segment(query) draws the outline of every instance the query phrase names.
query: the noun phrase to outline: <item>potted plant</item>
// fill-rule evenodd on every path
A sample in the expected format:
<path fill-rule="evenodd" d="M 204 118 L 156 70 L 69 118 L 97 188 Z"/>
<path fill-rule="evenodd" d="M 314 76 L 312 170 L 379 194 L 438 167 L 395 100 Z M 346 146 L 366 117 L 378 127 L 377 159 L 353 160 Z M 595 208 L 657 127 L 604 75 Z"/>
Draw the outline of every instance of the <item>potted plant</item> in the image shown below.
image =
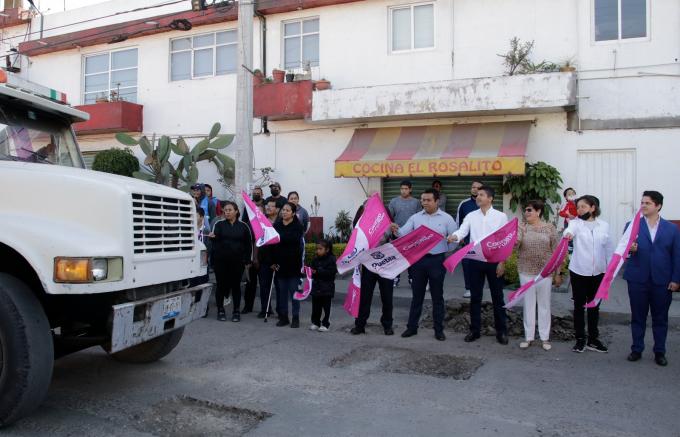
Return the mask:
<path fill-rule="evenodd" d="M 576 71 L 576 67 L 573 64 L 571 60 L 567 60 L 559 69 L 560 72 L 574 72 Z"/>
<path fill-rule="evenodd" d="M 105 93 L 101 93 L 97 95 L 95 99 L 95 103 L 102 103 L 109 102 L 109 98 Z"/>
<path fill-rule="evenodd" d="M 261 70 L 257 69 L 253 71 L 253 84 L 255 85 L 259 85 L 263 83 L 264 81 L 264 75 Z"/>
<path fill-rule="evenodd" d="M 286 82 L 293 82 L 295 78 L 295 74 L 293 70 L 288 70 L 286 73 L 285 78 Z"/>
<path fill-rule="evenodd" d="M 326 90 L 331 88 L 331 84 L 330 81 L 329 81 L 324 78 L 321 79 L 315 82 L 315 89 L 320 91 L 321 90 Z"/>
<path fill-rule="evenodd" d="M 283 83 L 286 72 L 284 70 L 274 69 L 272 72 L 274 83 Z"/>

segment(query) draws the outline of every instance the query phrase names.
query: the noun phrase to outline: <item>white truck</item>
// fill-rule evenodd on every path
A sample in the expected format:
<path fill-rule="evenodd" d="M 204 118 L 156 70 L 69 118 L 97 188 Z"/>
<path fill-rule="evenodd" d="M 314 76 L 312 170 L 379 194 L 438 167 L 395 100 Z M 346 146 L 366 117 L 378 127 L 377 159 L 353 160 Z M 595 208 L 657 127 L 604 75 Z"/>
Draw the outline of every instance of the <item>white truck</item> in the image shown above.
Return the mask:
<path fill-rule="evenodd" d="M 98 345 L 116 359 L 128 362 L 152 362 L 168 354 L 179 343 L 185 325 L 205 314 L 211 290 L 211 284 L 193 285 L 190 280 L 206 274 L 207 256 L 204 245 L 197 240 L 195 206 L 189 195 L 171 188 L 130 178 L 86 170 L 70 124 L 88 119 L 89 115 L 66 104 L 63 93 L 25 81 L 0 69 L 0 428 L 27 414 L 38 406 L 46 396 L 51 379 L 54 360 L 64 355 Z"/>

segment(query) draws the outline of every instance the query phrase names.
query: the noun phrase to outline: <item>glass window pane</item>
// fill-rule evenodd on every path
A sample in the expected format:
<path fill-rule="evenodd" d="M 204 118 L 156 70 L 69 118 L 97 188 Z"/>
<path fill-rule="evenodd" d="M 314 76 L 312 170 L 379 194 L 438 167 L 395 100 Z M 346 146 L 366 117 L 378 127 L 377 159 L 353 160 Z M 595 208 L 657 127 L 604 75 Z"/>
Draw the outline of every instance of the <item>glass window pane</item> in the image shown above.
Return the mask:
<path fill-rule="evenodd" d="M 217 47 L 216 52 L 216 74 L 219 75 L 236 72 L 237 56 L 237 47 L 234 43 L 229 45 L 226 45 Z"/>
<path fill-rule="evenodd" d="M 405 8 L 401 9 L 396 9 L 392 10 L 392 51 L 407 50 L 411 48 L 411 23 L 410 8 Z"/>
<path fill-rule="evenodd" d="M 103 72 L 109 69 L 109 53 L 95 56 L 89 56 L 85 58 L 85 72 L 86 74 Z"/>
<path fill-rule="evenodd" d="M 213 75 L 213 50 L 211 47 L 210 49 L 194 50 L 194 77 L 207 76 Z"/>
<path fill-rule="evenodd" d="M 319 19 L 312 19 L 310 20 L 305 20 L 303 23 L 303 33 L 308 33 L 319 32 Z"/>
<path fill-rule="evenodd" d="M 191 42 L 190 38 L 182 38 L 180 39 L 176 39 L 171 41 L 171 49 L 172 51 L 183 50 L 191 49 Z"/>
<path fill-rule="evenodd" d="M 126 69 L 128 70 L 112 71 L 111 73 L 111 77 L 110 81 L 112 90 L 115 90 L 119 87 L 126 87 L 137 86 L 137 69 Z"/>
<path fill-rule="evenodd" d="M 137 66 L 137 49 L 133 49 L 129 50 L 120 51 L 116 52 L 112 52 L 111 57 L 111 69 L 117 69 L 128 68 Z"/>
<path fill-rule="evenodd" d="M 622 38 L 638 38 L 647 36 L 646 27 L 647 20 L 646 15 L 646 0 L 621 0 L 621 28 Z"/>
<path fill-rule="evenodd" d="M 191 52 L 187 51 L 186 52 L 174 53 L 171 56 L 171 81 L 191 79 Z"/>
<path fill-rule="evenodd" d="M 300 22 L 295 22 L 291 23 L 285 23 L 284 26 L 284 34 L 285 36 L 298 35 L 300 34 Z"/>
<path fill-rule="evenodd" d="M 96 103 L 97 93 L 90 93 L 84 95 L 84 99 L 83 104 L 92 104 Z"/>
<path fill-rule="evenodd" d="M 429 48 L 434 47 L 434 22 L 433 5 L 423 5 L 414 7 L 414 48 Z"/>
<path fill-rule="evenodd" d="M 214 34 L 210 34 L 206 35 L 202 35 L 193 37 L 193 47 L 195 48 L 209 46 L 214 45 Z"/>
<path fill-rule="evenodd" d="M 614 40 L 618 39 L 618 0 L 595 0 L 595 18 L 595 40 L 598 41 Z"/>
<path fill-rule="evenodd" d="M 216 34 L 216 42 L 217 44 L 221 44 L 236 43 L 237 41 L 237 31 L 233 30 L 229 30 L 231 31 L 220 32 Z"/>
<path fill-rule="evenodd" d="M 137 89 L 138 88 L 134 87 L 133 88 L 121 89 L 119 93 L 119 97 L 121 101 L 122 100 L 135 103 L 137 102 Z"/>
<path fill-rule="evenodd" d="M 101 73 L 103 74 L 90 75 L 85 77 L 85 92 L 104 91 L 108 91 L 108 81 L 109 77 L 108 73 Z"/>
<path fill-rule="evenodd" d="M 284 53 L 285 51 L 284 59 L 284 69 L 299 68 L 300 66 L 301 53 L 300 52 L 300 39 L 298 36 L 293 38 L 286 38 L 284 41 Z"/>
<path fill-rule="evenodd" d="M 312 35 L 308 35 L 303 37 L 303 61 L 311 61 L 311 66 L 319 66 L 319 34 L 314 34 Z"/>

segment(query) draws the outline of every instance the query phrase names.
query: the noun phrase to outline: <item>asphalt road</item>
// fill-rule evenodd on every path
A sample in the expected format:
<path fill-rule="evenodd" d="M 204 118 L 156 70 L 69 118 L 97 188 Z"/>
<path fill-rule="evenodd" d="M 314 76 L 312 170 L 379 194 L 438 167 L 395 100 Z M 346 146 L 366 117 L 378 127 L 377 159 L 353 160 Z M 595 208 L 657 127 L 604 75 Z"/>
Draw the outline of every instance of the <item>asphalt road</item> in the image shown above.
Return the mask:
<path fill-rule="evenodd" d="M 241 323 L 218 322 L 211 316 L 188 327 L 178 348 L 162 361 L 149 365 L 126 365 L 111 360 L 99 349 L 89 349 L 57 361 L 48 400 L 30 417 L 1 432 L 2 436 L 188 436 L 192 435 L 305 436 L 638 436 L 643 435 L 680 436 L 678 413 L 680 378 L 680 333 L 676 326 L 669 336 L 668 368 L 655 366 L 650 349 L 641 361 L 629 364 L 625 359 L 629 349 L 629 328 L 615 323 L 602 328 L 610 344 L 609 354 L 571 352 L 571 343 L 555 342 L 553 350 L 546 352 L 537 347 L 520 351 L 516 337 L 508 346 L 501 346 L 490 336 L 470 345 L 463 342 L 463 335 L 449 332 L 447 342 L 436 341 L 431 330 L 421 329 L 417 336 L 407 339 L 398 337 L 406 319 L 406 307 L 396 308 L 396 336 L 386 338 L 378 326 L 370 325 L 368 335 L 352 336 L 347 333 L 352 322 L 336 298 L 330 333 L 311 332 L 307 328 L 311 305 L 304 303 L 301 329 L 275 328 L 275 318 L 266 324 L 251 314 L 243 316 Z M 379 309 L 374 307 L 372 320 L 379 318 Z"/>

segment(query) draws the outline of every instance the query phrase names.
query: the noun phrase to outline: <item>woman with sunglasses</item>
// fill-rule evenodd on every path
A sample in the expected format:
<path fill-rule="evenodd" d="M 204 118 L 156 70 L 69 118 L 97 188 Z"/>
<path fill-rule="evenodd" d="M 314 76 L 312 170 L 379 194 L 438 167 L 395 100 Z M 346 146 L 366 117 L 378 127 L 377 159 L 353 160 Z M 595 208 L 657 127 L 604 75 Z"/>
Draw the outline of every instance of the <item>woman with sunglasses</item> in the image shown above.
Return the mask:
<path fill-rule="evenodd" d="M 525 284 L 538 275 L 550 258 L 558 243 L 558 238 L 555 226 L 542 220 L 541 216 L 544 210 L 544 202 L 540 200 L 530 200 L 524 208 L 524 223 L 519 226 L 517 243 L 518 251 L 518 270 L 521 284 Z M 525 340 L 520 343 L 520 348 L 525 349 L 529 347 L 535 339 L 536 315 L 538 310 L 538 329 L 543 349 L 547 351 L 551 349 L 549 338 L 551 326 L 551 315 L 550 306 L 552 282 L 547 280 L 534 285 L 526 291 L 524 299 L 523 322 L 524 322 Z M 561 276 L 557 275 L 554 280 L 559 287 L 561 283 Z"/>

